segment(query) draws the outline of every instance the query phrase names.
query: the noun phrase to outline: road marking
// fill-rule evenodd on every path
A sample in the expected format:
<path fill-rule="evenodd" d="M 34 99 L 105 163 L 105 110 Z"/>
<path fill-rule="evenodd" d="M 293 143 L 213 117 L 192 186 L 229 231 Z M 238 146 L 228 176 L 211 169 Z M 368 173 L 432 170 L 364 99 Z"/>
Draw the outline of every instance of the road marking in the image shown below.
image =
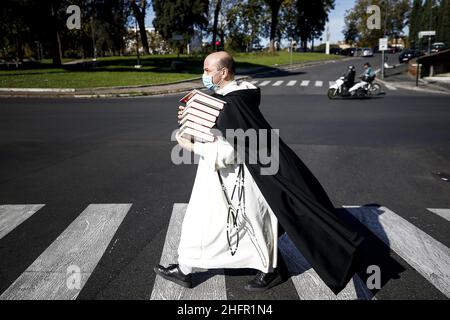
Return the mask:
<path fill-rule="evenodd" d="M 69 226 L 27 269 L 0 297 L 0 300 L 62 300 L 75 299 L 92 273 L 125 216 L 129 210 L 132 204 L 90 204 Z"/>
<path fill-rule="evenodd" d="M 323 81 L 315 81 L 315 86 L 318 87 L 322 87 L 323 83 Z"/>
<path fill-rule="evenodd" d="M 32 204 L 28 205 L 19 204 L 15 205 L 0 205 L 0 239 L 1 239 L 23 222 L 30 217 L 44 206 L 44 204 Z"/>
<path fill-rule="evenodd" d="M 293 80 L 289 81 L 286 85 L 287 86 L 294 86 L 297 82 L 297 80 Z"/>
<path fill-rule="evenodd" d="M 394 90 L 393 91 L 397 90 L 397 88 L 388 84 L 385 84 L 386 88 L 390 90 Z"/>
<path fill-rule="evenodd" d="M 387 208 L 385 207 L 368 207 L 344 206 L 349 212 L 359 220 L 409 264 L 438 289 L 448 297 L 450 297 L 450 249 Z"/>
<path fill-rule="evenodd" d="M 443 209 L 427 208 L 429 211 L 434 213 L 440 216 L 448 221 L 450 221 L 450 209 Z"/>
<path fill-rule="evenodd" d="M 285 81 L 282 80 L 278 80 L 280 81 L 276 81 L 275 84 L 274 82 L 272 86 L 279 86 Z"/>
<path fill-rule="evenodd" d="M 301 86 L 308 86 L 310 82 L 309 80 L 303 80 L 300 85 Z"/>
<path fill-rule="evenodd" d="M 358 275 L 354 275 L 353 279 L 348 284 L 337 296 L 326 285 L 295 246 L 286 234 L 285 234 L 280 237 L 278 246 L 289 271 L 293 283 L 299 296 L 300 300 L 351 300 L 360 299 L 365 300 L 374 299 L 372 294 Z"/>
<path fill-rule="evenodd" d="M 151 300 L 226 300 L 226 290 L 225 277 L 222 270 L 216 270 L 213 277 L 208 277 L 213 273 L 208 271 L 201 274 L 208 279 L 197 285 L 194 283 L 194 288 L 190 289 L 182 287 L 159 276 L 156 276 L 155 282 L 151 296 Z M 167 232 L 160 264 L 166 266 L 171 263 L 177 263 L 177 251 L 180 239 L 182 222 L 187 208 L 187 204 L 181 203 L 175 203 L 173 207 L 172 213 Z M 194 280 L 195 274 L 192 275 Z"/>
<path fill-rule="evenodd" d="M 255 85 L 255 84 L 259 82 L 256 80 L 251 81 L 250 83 Z"/>
<path fill-rule="evenodd" d="M 334 81 L 329 81 L 329 85 L 330 87 L 336 84 L 336 82 Z"/>
<path fill-rule="evenodd" d="M 269 80 L 267 80 L 262 82 L 258 85 L 261 87 L 261 86 L 265 86 L 269 84 L 271 81 Z"/>

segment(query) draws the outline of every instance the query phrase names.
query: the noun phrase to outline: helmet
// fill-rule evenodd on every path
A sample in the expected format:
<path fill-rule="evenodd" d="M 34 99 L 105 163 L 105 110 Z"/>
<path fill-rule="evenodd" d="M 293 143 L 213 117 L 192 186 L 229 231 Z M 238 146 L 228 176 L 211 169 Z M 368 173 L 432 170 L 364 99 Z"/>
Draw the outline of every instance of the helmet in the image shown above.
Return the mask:
<path fill-rule="evenodd" d="M 355 68 L 353 65 L 351 65 L 347 68 L 352 71 L 356 69 Z"/>

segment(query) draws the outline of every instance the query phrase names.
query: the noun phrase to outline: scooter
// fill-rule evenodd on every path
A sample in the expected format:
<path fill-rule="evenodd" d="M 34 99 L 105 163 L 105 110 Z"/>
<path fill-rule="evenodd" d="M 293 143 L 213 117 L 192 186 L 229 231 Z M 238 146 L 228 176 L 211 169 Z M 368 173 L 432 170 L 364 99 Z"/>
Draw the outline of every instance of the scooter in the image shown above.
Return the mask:
<path fill-rule="evenodd" d="M 327 94 L 329 99 L 335 99 L 339 97 L 348 97 L 350 96 L 349 89 L 345 84 L 344 78 L 342 75 L 340 78 L 336 80 L 334 84 L 330 86 L 330 87 Z"/>
<path fill-rule="evenodd" d="M 381 92 L 381 86 L 377 83 L 372 80 L 374 79 L 366 79 L 362 78 L 360 82 L 357 83 L 349 89 L 345 86 L 344 77 L 340 77 L 335 83 L 336 84 L 331 85 L 329 89 L 327 94 L 329 99 L 337 99 L 338 97 L 351 98 L 353 97 L 357 98 L 361 98 L 371 96 L 379 95 Z"/>
<path fill-rule="evenodd" d="M 378 83 L 374 82 L 375 77 L 374 76 L 370 78 L 362 77 L 360 82 L 355 84 L 352 88 L 349 89 L 349 93 L 353 96 L 360 98 L 370 96 L 375 96 L 380 94 L 381 92 L 381 87 Z"/>

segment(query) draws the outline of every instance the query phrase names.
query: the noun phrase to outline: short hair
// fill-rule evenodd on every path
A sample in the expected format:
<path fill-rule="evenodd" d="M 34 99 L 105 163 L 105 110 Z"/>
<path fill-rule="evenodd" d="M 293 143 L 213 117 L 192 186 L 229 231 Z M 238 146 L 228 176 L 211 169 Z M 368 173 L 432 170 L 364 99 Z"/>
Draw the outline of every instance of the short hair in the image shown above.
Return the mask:
<path fill-rule="evenodd" d="M 218 69 L 219 70 L 225 67 L 226 68 L 228 69 L 230 74 L 234 75 L 235 73 L 235 63 L 233 58 L 229 55 L 224 57 L 219 60 L 217 65 Z"/>
<path fill-rule="evenodd" d="M 366 62 L 365 64 L 364 62 L 364 66 L 366 66 L 370 67 L 371 66 L 370 63 Z"/>

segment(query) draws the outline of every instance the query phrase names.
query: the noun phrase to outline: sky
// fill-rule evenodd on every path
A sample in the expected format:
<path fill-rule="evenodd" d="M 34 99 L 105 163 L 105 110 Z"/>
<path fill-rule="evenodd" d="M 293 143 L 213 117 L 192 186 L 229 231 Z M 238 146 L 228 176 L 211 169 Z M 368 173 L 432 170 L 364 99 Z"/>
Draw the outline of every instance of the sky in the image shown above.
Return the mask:
<path fill-rule="evenodd" d="M 354 0 L 335 0 L 335 9 L 330 12 L 329 17 L 330 43 L 334 43 L 344 39 L 344 36 L 342 31 L 345 25 L 344 20 L 345 11 L 352 8 L 355 2 Z M 146 20 L 146 27 L 153 27 L 152 21 L 154 18 L 154 12 L 151 6 L 150 9 L 147 13 Z M 263 45 L 265 41 L 262 41 Z M 325 35 L 323 37 L 325 40 Z"/>

